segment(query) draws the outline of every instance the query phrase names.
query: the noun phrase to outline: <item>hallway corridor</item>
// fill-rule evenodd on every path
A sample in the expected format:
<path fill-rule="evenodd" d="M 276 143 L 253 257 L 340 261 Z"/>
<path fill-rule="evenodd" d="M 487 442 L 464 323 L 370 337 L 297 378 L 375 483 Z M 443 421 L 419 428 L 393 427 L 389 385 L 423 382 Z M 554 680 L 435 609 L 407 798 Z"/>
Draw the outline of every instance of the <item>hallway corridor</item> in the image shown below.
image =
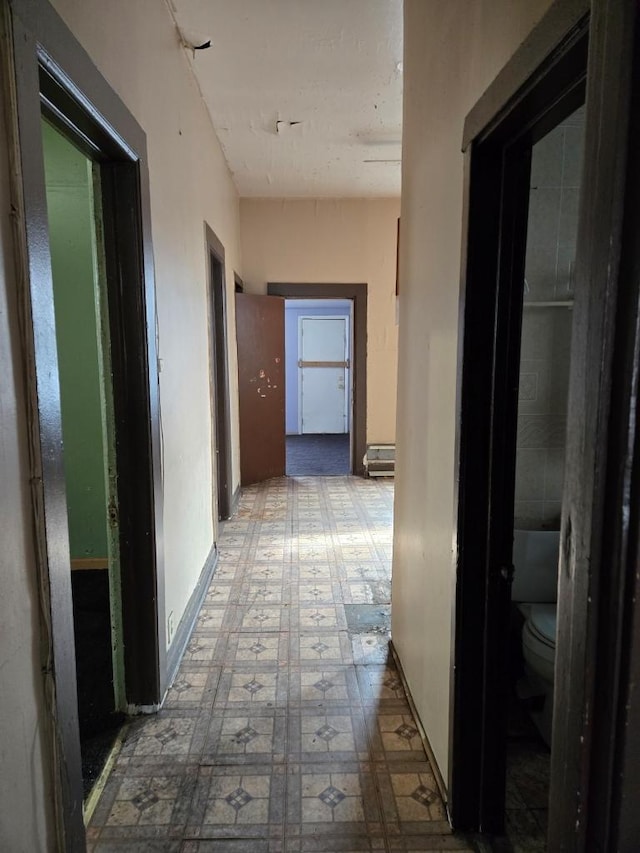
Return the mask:
<path fill-rule="evenodd" d="M 133 721 L 88 829 L 89 851 L 159 851 L 175 853 L 344 853 L 354 851 L 470 850 L 450 832 L 429 764 L 395 668 L 387 652 L 392 529 L 393 482 L 345 477 L 273 480 L 244 490 L 238 515 L 222 527 L 217 568 L 177 678 L 159 715 Z"/>

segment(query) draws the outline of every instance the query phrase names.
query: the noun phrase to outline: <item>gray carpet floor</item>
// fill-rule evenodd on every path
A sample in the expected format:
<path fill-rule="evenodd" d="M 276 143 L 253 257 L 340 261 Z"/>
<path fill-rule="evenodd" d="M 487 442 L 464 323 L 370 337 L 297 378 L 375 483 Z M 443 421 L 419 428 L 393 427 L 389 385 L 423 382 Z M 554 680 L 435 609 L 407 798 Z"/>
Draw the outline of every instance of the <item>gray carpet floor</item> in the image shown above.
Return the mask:
<path fill-rule="evenodd" d="M 286 436 L 286 475 L 291 476 L 343 476 L 349 474 L 351 469 L 350 460 L 350 434 L 305 434 Z"/>

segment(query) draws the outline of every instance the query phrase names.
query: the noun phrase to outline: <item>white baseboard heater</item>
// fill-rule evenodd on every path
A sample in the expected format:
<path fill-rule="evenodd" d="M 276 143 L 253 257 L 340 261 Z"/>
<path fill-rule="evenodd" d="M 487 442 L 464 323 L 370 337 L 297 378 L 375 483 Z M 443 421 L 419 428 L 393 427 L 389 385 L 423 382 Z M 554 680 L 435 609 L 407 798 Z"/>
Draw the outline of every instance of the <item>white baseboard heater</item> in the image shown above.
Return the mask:
<path fill-rule="evenodd" d="M 367 446 L 367 450 L 364 459 L 364 467 L 366 476 L 371 477 L 393 477 L 395 472 L 395 444 L 372 444 Z"/>

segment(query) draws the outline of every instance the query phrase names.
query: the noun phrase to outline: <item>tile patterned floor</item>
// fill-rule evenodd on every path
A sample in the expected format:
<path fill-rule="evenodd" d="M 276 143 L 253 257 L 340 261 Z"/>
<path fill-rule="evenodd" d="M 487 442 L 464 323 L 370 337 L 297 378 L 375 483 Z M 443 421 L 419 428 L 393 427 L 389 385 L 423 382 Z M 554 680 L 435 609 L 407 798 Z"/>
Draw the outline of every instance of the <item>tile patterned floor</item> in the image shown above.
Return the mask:
<path fill-rule="evenodd" d="M 225 524 L 219 543 L 219 564 L 177 677 L 159 714 L 133 722 L 88 829 L 89 851 L 161 851 L 165 853 L 343 853 L 354 851 L 466 850 L 471 848 L 450 832 L 434 777 L 388 648 L 388 633 L 379 625 L 387 618 L 390 582 L 393 486 L 389 481 L 342 478 L 283 478 L 244 490 L 237 516 Z M 369 609 L 367 618 L 353 621 L 358 605 Z M 380 624 L 370 617 L 378 606 Z"/>

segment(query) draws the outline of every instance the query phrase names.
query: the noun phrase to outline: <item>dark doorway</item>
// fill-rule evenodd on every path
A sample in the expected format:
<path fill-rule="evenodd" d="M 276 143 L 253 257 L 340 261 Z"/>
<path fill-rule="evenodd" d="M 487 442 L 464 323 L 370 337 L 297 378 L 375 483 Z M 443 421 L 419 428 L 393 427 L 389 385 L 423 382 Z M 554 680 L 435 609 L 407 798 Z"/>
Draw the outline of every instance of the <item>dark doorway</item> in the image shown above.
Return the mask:
<path fill-rule="evenodd" d="M 567 414 L 575 297 L 575 266 L 578 210 L 583 160 L 585 111 L 583 106 L 563 119 L 532 145 L 519 360 L 512 561 L 514 571 L 511 589 L 506 780 L 507 794 L 506 831 L 514 846 L 534 849 L 545 844 L 548 815 L 557 621 L 557 599 L 561 517 L 566 455 Z"/>
<path fill-rule="evenodd" d="M 112 711 L 148 711 L 158 709 L 166 688 L 166 654 L 162 555 L 162 495 L 160 465 L 160 429 L 155 322 L 155 291 L 152 263 L 146 146 L 145 135 L 49 4 L 38 0 L 33 3 L 12 3 L 9 21 L 12 51 L 7 53 L 8 79 L 15 82 L 15 113 L 8 125 L 18 157 L 13 188 L 19 251 L 22 270 L 20 296 L 26 319 L 20 331 L 29 375 L 31 495 L 36 534 L 42 612 L 48 614 L 42 630 L 47 653 L 42 672 L 50 708 L 46 717 L 54 758 L 59 836 L 66 851 L 84 851 L 83 795 L 78 716 L 78 699 L 70 543 L 63 447 L 65 436 L 61 415 L 59 357 L 54 318 L 55 303 L 42 138 L 42 118 L 82 156 L 94 189 L 96 245 L 101 246 L 96 287 L 102 298 L 103 344 L 108 341 L 111 381 L 102 388 L 113 402 L 103 407 L 114 439 L 107 438 L 107 450 L 91 452 L 105 468 L 106 528 L 107 555 L 98 547 L 82 560 L 108 561 L 108 581 L 103 575 L 102 589 L 76 593 L 75 602 L 100 600 L 101 664 L 108 671 L 97 692 L 111 693 Z M 78 580 L 100 571 L 96 564 L 76 567 Z"/>
<path fill-rule="evenodd" d="M 520 582 L 520 540 L 528 536 L 524 550 L 543 536 L 544 496 L 532 481 L 522 486 L 515 473 L 528 451 L 522 432 L 537 430 L 534 451 L 546 456 L 545 444 L 553 437 L 564 443 L 566 397 L 556 405 L 564 409 L 552 420 L 547 402 L 535 425 L 519 421 L 519 403 L 526 410 L 527 382 L 544 382 L 540 377 L 560 372 L 559 366 L 545 371 L 555 324 L 568 315 L 556 293 L 558 225 L 552 247 L 544 232 L 562 198 L 561 173 L 553 188 L 546 188 L 541 169 L 539 190 L 532 180 L 532 148 L 584 103 L 588 32 L 586 20 L 581 28 L 574 30 L 544 74 L 508 115 L 474 142 L 471 156 L 468 250 L 464 296 L 465 310 L 459 445 L 460 475 L 458 514 L 458 572 L 455 657 L 456 661 L 452 796 L 455 825 L 497 833 L 504 832 L 507 740 L 511 688 L 522 653 L 522 614 L 517 608 L 512 615 L 512 586 L 515 560 Z M 541 497 L 538 523 L 517 523 L 538 530 L 517 530 L 514 554 L 515 497 L 523 504 L 517 514 L 525 513 Z M 557 588 L 558 547 L 545 556 L 550 563 L 547 602 Z M 524 299 L 539 306 L 525 309 L 527 345 L 522 349 Z M 521 353 L 526 362 L 530 354 L 540 356 L 531 368 L 521 373 Z M 545 471 L 536 455 L 528 481 Z M 536 323 L 536 338 L 529 350 L 528 327 Z M 541 312 L 551 313 L 546 328 L 540 332 Z M 544 165 L 555 169 L 554 150 L 549 151 Z M 470 725 L 468 715 L 474 703 L 479 722 Z M 562 493 L 560 484 L 557 499 L 558 528 Z M 539 241 L 527 251 L 527 236 Z M 538 224 L 534 209 L 542 203 Z M 530 607 L 533 599 L 525 594 L 525 605 Z M 567 290 L 568 275 L 559 286 Z M 536 823 L 530 808 L 526 816 Z"/>
<path fill-rule="evenodd" d="M 217 520 L 229 519 L 232 511 L 231 477 L 230 402 L 228 360 L 225 257 L 224 247 L 210 228 L 206 225 L 205 229 L 209 263 L 209 292 L 210 384 L 214 443 L 212 449 L 214 464 L 214 476 L 217 487 Z"/>
<path fill-rule="evenodd" d="M 464 310 L 459 388 L 457 574 L 451 797 L 452 818 L 456 828 L 502 833 L 505 813 L 505 763 L 510 652 L 509 624 L 516 553 L 513 528 L 519 431 L 518 402 L 529 383 L 521 370 L 523 315 L 529 266 L 530 206 L 533 202 L 532 150 L 582 105 L 587 91 L 584 159 L 573 291 L 557 310 L 572 310 L 569 388 L 557 579 L 557 623 L 550 783 L 548 848 L 552 850 L 633 849 L 619 844 L 638 823 L 630 805 L 637 793 L 637 766 L 633 772 L 622 746 L 639 735 L 628 716 L 633 667 L 631 649 L 637 640 L 637 614 L 624 595 L 637 581 L 625 548 L 636 554 L 637 520 L 630 513 L 638 484 L 635 478 L 638 326 L 638 165 L 627 145 L 636 132 L 640 53 L 637 3 L 599 0 L 589 5 L 558 0 L 466 119 L 464 142 L 467 164 L 465 255 L 461 299 Z"/>

